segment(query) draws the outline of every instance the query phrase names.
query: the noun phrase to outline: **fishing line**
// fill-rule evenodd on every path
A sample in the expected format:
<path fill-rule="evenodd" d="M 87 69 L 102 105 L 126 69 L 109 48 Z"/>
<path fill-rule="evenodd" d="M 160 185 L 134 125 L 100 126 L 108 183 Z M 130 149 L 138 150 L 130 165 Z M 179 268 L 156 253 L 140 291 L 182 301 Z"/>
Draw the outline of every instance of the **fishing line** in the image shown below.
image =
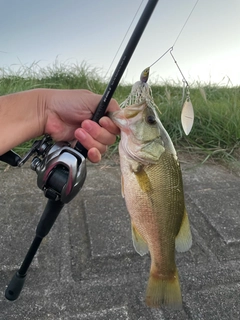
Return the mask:
<path fill-rule="evenodd" d="M 183 25 L 174 42 L 173 45 L 148 67 L 143 70 L 140 77 L 140 81 L 137 81 L 133 86 L 130 94 L 127 98 L 120 106 L 122 108 L 126 107 L 126 105 L 139 103 L 144 101 L 154 107 L 156 106 L 153 100 L 151 89 L 147 82 L 150 68 L 166 55 L 170 51 L 171 56 L 177 67 L 182 76 L 183 85 L 182 106 L 181 121 L 183 129 L 186 135 L 188 135 L 192 128 L 194 120 L 194 112 L 191 100 L 190 99 L 189 85 L 187 81 L 172 52 L 175 45 L 183 31 L 197 4 L 200 0 L 196 0 L 195 4 Z M 186 91 L 186 99 L 184 103 L 183 103 L 185 95 Z M 125 35 L 124 39 L 126 37 L 126 33 Z"/>
<path fill-rule="evenodd" d="M 122 40 L 116 52 L 108 69 L 105 75 L 105 77 L 106 77 L 112 66 L 120 50 L 120 48 L 121 48 L 126 37 L 129 32 L 130 29 L 139 11 L 144 1 L 145 0 L 142 0 L 132 20 Z"/>
<path fill-rule="evenodd" d="M 186 20 L 177 37 L 173 45 L 174 48 L 174 46 L 178 40 L 178 39 L 180 36 L 187 23 L 193 12 L 196 6 L 199 1 L 200 0 L 197 0 L 189 15 Z"/>
<path fill-rule="evenodd" d="M 190 132 L 192 128 L 194 120 L 194 112 L 190 97 L 189 85 L 187 81 L 172 52 L 175 45 L 183 31 L 195 8 L 199 1 L 199 0 L 196 1 L 196 2 L 183 25 L 174 42 L 172 46 L 160 56 L 157 60 L 152 63 L 148 69 L 148 70 L 167 54 L 169 52 L 182 77 L 183 84 L 182 103 L 181 121 L 183 129 L 187 136 Z M 184 97 L 186 96 L 185 102 L 184 101 Z M 186 91 L 186 95 L 185 94 Z"/>
<path fill-rule="evenodd" d="M 149 66 L 149 68 L 156 64 L 160 59 L 162 59 L 170 50 L 170 53 L 172 56 L 179 70 L 185 81 L 186 81 L 186 80 L 181 71 L 176 61 L 171 52 L 172 52 L 173 49 L 175 45 L 183 31 L 194 10 L 199 1 L 200 0 L 197 0 L 191 11 L 183 25 L 172 46 L 164 53 L 155 61 Z"/>

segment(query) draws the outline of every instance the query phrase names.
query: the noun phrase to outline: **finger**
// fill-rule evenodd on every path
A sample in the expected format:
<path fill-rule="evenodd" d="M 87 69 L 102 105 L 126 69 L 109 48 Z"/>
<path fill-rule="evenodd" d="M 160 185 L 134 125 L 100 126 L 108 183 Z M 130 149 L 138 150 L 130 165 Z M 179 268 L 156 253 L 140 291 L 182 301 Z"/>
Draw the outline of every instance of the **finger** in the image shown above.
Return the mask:
<path fill-rule="evenodd" d="M 90 148 L 92 149 L 89 149 L 88 154 L 88 158 L 91 162 L 96 163 L 101 161 L 101 154 L 98 149 L 94 148 Z"/>
<path fill-rule="evenodd" d="M 95 122 L 94 122 L 90 120 L 84 120 L 82 124 L 82 129 L 84 129 L 87 133 L 91 135 L 93 139 L 105 145 L 110 145 L 114 143 L 116 139 L 116 138 L 115 134 L 112 133 L 105 129 Z M 112 130 L 114 130 L 114 127 L 112 127 Z"/>
<path fill-rule="evenodd" d="M 75 132 L 75 136 L 78 141 L 88 150 L 89 150 L 92 148 L 96 148 L 102 154 L 106 152 L 107 148 L 106 144 L 102 144 L 102 143 L 96 140 L 87 132 L 82 128 L 78 128 Z"/>
<path fill-rule="evenodd" d="M 112 112 L 119 110 L 120 108 L 116 100 L 115 99 L 111 99 L 108 105 L 107 110 L 107 111 Z"/>
<path fill-rule="evenodd" d="M 102 96 L 98 94 L 93 93 L 89 91 L 86 91 L 85 94 L 85 98 L 84 103 L 87 108 L 93 113 L 95 112 L 96 108 L 101 100 L 102 98 Z M 120 108 L 116 100 L 115 99 L 111 99 L 107 107 L 107 111 L 113 112 L 119 110 Z"/>
<path fill-rule="evenodd" d="M 119 135 L 120 134 L 120 130 L 113 122 L 109 117 L 105 116 L 103 117 L 99 120 L 99 124 L 104 128 L 111 133 L 115 135 Z"/>

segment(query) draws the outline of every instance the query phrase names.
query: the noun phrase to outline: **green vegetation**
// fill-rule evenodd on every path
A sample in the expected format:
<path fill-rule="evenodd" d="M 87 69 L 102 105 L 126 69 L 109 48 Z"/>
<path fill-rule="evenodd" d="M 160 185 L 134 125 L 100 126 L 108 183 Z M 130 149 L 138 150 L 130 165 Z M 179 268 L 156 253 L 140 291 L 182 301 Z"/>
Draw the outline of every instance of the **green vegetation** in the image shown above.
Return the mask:
<path fill-rule="evenodd" d="M 204 155 L 205 160 L 211 157 L 220 159 L 229 160 L 236 158 L 240 147 L 240 87 L 226 87 L 206 86 L 198 84 L 190 89 L 190 95 L 194 110 L 195 116 L 193 128 L 189 136 L 185 135 L 181 127 L 180 118 L 182 102 L 182 88 L 170 86 L 166 85 L 161 87 L 156 86 L 152 86 L 153 96 L 162 113 L 161 118 L 164 125 L 172 139 L 175 146 L 182 151 L 188 151 L 192 153 Z"/>
<path fill-rule="evenodd" d="M 190 89 L 190 95 L 195 114 L 195 119 L 193 128 L 189 136 L 185 136 L 181 126 L 180 120 L 181 108 L 183 101 L 181 85 L 174 85 L 167 83 L 153 84 L 151 86 L 155 103 L 158 105 L 161 112 L 161 120 L 172 139 L 178 151 L 202 156 L 203 161 L 210 158 L 227 160 L 238 159 L 240 154 L 240 87 L 228 87 L 211 85 L 195 84 Z M 72 89 L 85 88 L 100 94 L 104 92 L 107 84 L 107 80 L 103 80 L 97 71 L 90 68 L 84 64 L 80 65 L 62 65 L 57 63 L 42 70 L 36 62 L 30 67 L 23 67 L 15 72 L 11 70 L 0 69 L 0 95 L 36 88 L 45 88 Z M 132 84 L 130 85 L 119 85 L 113 97 L 120 103 L 127 97 L 130 92 Z M 15 150 L 23 154 L 30 147 L 31 142 L 22 145 Z M 109 149 L 112 152 L 118 150 L 116 145 Z"/>

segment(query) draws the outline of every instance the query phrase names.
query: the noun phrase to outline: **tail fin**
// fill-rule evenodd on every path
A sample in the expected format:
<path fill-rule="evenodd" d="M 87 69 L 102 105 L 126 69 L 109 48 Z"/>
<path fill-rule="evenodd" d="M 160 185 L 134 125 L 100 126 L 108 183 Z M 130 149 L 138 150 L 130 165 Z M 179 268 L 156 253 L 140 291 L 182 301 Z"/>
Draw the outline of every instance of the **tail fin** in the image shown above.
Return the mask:
<path fill-rule="evenodd" d="M 182 305 L 182 299 L 178 273 L 177 268 L 172 279 L 162 279 L 159 277 L 153 276 L 151 272 L 150 273 L 146 294 L 146 304 L 150 307 L 161 307 L 165 306 L 176 310 L 181 309 Z"/>

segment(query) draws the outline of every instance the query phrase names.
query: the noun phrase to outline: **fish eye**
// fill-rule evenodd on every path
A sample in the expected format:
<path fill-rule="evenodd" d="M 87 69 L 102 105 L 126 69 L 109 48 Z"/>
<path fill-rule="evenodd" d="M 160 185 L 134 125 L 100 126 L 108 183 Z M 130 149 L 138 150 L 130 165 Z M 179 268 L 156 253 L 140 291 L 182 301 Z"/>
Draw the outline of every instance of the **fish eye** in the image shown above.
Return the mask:
<path fill-rule="evenodd" d="M 152 125 L 156 124 L 156 120 L 154 115 L 148 115 L 146 118 L 147 123 L 151 125 Z"/>

